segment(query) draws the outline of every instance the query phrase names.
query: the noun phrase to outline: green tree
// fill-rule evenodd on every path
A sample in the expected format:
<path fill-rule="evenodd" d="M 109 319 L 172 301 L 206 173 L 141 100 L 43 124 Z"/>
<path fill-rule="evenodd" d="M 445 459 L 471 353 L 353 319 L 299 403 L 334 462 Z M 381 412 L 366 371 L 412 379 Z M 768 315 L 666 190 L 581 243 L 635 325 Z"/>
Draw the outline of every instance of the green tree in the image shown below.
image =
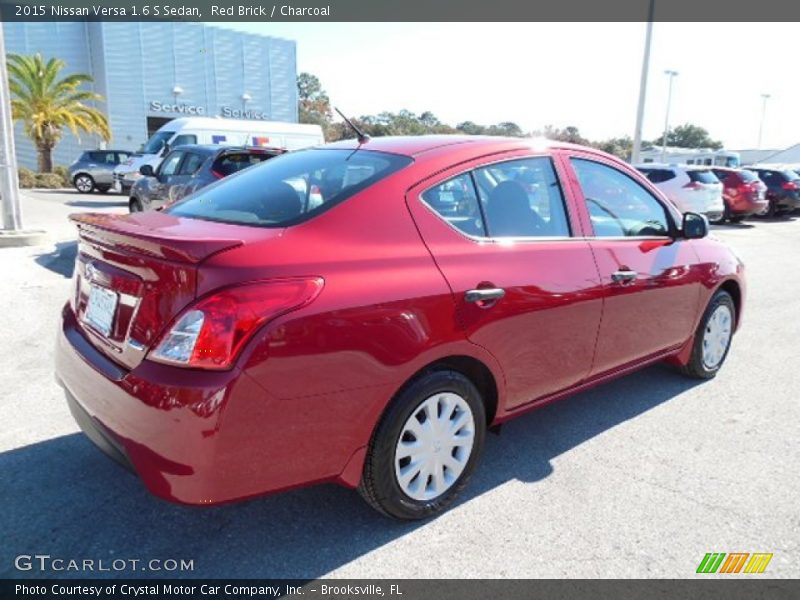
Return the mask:
<path fill-rule="evenodd" d="M 314 75 L 304 72 L 299 74 L 297 79 L 298 97 L 298 113 L 299 123 L 316 124 L 326 128 L 330 126 L 332 115 L 332 111 L 329 98 L 326 92 L 322 87 L 320 80 Z"/>
<path fill-rule="evenodd" d="M 628 136 L 624 136 L 622 137 L 617 137 L 591 143 L 592 146 L 606 152 L 625 160 L 629 160 L 631 156 L 633 147 L 633 140 Z"/>
<path fill-rule="evenodd" d="M 90 75 L 77 72 L 60 79 L 60 72 L 65 66 L 64 61 L 55 58 L 45 61 L 39 53 L 32 56 L 9 54 L 7 60 L 13 121 L 23 121 L 25 132 L 35 144 L 38 156 L 38 167 L 40 172 L 52 172 L 52 151 L 62 137 L 64 128 L 68 128 L 76 136 L 82 131 L 91 134 L 99 134 L 105 141 L 110 141 L 111 133 L 106 115 L 86 103 L 103 101 L 101 96 L 87 89 L 80 89 L 82 85 L 93 81 Z"/>
<path fill-rule="evenodd" d="M 721 141 L 711 139 L 707 130 L 699 126 L 687 123 L 676 127 L 669 132 L 667 136 L 667 145 L 686 148 L 708 148 L 716 150 L 724 147 Z M 661 146 L 663 143 L 663 135 L 652 142 L 655 146 Z"/>
<path fill-rule="evenodd" d="M 584 145 L 588 145 L 589 141 L 581 135 L 578 128 L 574 126 L 568 126 L 562 129 L 550 125 L 546 125 L 543 132 L 535 132 L 539 135 L 542 135 L 547 138 L 552 140 Z"/>

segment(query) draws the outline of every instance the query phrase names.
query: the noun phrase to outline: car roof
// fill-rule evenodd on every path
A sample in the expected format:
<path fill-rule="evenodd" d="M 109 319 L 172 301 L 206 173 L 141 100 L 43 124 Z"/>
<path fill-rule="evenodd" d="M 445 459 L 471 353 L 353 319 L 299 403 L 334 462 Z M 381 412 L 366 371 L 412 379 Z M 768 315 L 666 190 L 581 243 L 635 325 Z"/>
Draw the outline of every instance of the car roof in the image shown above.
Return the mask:
<path fill-rule="evenodd" d="M 516 148 L 531 147 L 538 150 L 549 148 L 570 148 L 588 150 L 583 146 L 539 138 L 528 138 L 472 135 L 423 135 L 419 136 L 388 136 L 371 138 L 362 145 L 355 139 L 342 140 L 318 147 L 324 149 L 337 149 L 354 150 L 358 148 L 413 157 L 428 152 L 450 146 L 470 146 L 487 153 L 499 152 Z"/>
<path fill-rule="evenodd" d="M 255 151 L 259 153 L 272 151 L 283 152 L 281 149 L 272 147 L 228 145 L 212 144 L 184 144 L 171 149 L 175 150 L 179 149 L 186 150 L 198 151 L 209 154 L 226 151 L 243 152 Z"/>

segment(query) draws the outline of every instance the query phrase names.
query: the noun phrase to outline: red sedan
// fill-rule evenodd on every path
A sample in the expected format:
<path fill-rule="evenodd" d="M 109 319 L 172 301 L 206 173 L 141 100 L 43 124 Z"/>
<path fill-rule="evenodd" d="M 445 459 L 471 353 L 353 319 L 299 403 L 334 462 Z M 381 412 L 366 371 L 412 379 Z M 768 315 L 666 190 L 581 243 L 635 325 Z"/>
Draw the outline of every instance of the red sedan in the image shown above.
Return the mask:
<path fill-rule="evenodd" d="M 709 236 L 704 216 L 680 213 L 637 171 L 608 154 L 584 147 L 520 139 L 434 136 L 343 142 L 281 156 L 210 186 L 165 209 L 121 216 L 86 214 L 74 216 L 80 236 L 74 291 L 63 311 L 55 365 L 75 419 L 97 445 L 136 472 L 154 495 L 187 504 L 214 504 L 328 480 L 355 488 L 379 511 L 400 519 L 424 518 L 447 507 L 465 486 L 479 459 L 487 429 L 542 405 L 661 360 L 670 360 L 691 377 L 712 378 L 722 366 L 741 316 L 745 293 L 742 262 L 721 242 Z"/>

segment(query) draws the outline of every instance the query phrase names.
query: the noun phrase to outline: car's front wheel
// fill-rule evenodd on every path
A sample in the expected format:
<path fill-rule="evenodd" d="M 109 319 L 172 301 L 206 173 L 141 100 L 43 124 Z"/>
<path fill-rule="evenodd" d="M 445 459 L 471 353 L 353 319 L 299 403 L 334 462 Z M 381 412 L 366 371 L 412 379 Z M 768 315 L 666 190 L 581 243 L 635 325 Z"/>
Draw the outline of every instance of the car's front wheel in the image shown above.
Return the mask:
<path fill-rule="evenodd" d="M 735 305 L 730 294 L 723 290 L 718 290 L 711 299 L 696 332 L 691 356 L 688 364 L 683 367 L 682 371 L 690 377 L 702 379 L 710 379 L 716 376 L 727 356 L 731 344 L 735 322 Z"/>
<path fill-rule="evenodd" d="M 94 179 L 90 175 L 86 174 L 79 174 L 74 178 L 73 183 L 76 190 L 81 193 L 90 193 L 94 190 L 95 186 Z"/>
<path fill-rule="evenodd" d="M 378 425 L 369 446 L 359 491 L 371 506 L 386 515 L 403 520 L 423 519 L 442 511 L 450 505 L 464 488 L 476 466 L 485 439 L 486 421 L 484 404 L 480 393 L 473 383 L 458 371 L 445 370 L 428 372 L 403 389 L 393 401 Z"/>

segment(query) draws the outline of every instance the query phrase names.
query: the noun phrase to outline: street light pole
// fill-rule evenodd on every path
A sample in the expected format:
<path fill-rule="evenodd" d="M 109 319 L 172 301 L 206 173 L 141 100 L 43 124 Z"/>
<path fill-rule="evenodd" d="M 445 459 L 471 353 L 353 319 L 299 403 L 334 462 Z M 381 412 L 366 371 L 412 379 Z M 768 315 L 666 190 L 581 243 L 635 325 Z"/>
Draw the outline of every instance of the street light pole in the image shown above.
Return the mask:
<path fill-rule="evenodd" d="M 646 94 L 650 55 L 654 12 L 655 0 L 650 0 L 648 12 L 648 20 L 646 30 L 645 44 L 641 75 L 639 97 L 631 158 L 631 163 L 636 164 L 640 161 L 640 155 L 642 139 L 642 133 Z"/>
<path fill-rule="evenodd" d="M 758 149 L 762 149 L 762 137 L 765 118 L 766 107 L 767 101 L 772 96 L 769 94 L 761 94 L 762 102 L 762 107 L 758 138 Z"/>
<path fill-rule="evenodd" d="M 666 158 L 667 137 L 669 130 L 669 119 L 671 103 L 673 83 L 674 77 L 678 75 L 678 72 L 673 70 L 665 70 L 665 74 L 669 76 L 669 82 L 667 104 L 666 109 L 664 130 L 662 140 L 662 144 L 661 163 L 665 162 Z"/>
<path fill-rule="evenodd" d="M 7 70 L 3 28 L 0 22 L 0 202 L 2 206 L 2 226 L 4 231 L 18 231 L 22 229 L 22 223 L 18 189 L 18 179 L 14 138 L 13 120 L 11 114 L 10 94 Z"/>

